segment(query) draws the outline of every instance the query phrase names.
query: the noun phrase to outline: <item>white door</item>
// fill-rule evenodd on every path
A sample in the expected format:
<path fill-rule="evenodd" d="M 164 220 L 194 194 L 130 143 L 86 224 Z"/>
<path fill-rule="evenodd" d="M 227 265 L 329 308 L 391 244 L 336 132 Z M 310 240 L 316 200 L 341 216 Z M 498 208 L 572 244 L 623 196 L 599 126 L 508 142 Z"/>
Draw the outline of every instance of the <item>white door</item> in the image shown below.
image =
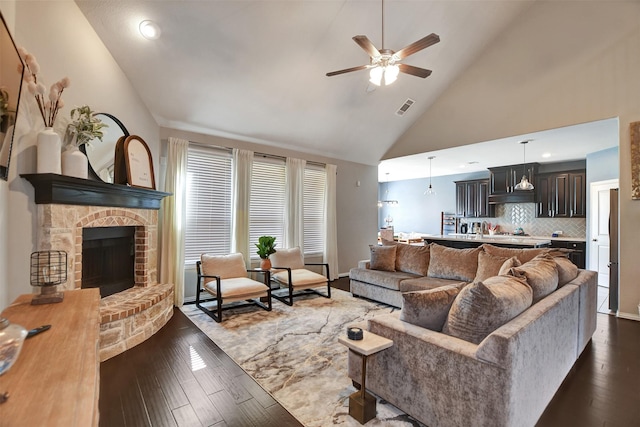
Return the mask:
<path fill-rule="evenodd" d="M 609 221 L 610 199 L 610 189 L 614 188 L 618 188 L 620 182 L 616 179 L 591 183 L 590 190 L 590 208 L 589 212 L 590 234 L 588 270 L 598 271 L 598 286 L 609 287 Z"/>

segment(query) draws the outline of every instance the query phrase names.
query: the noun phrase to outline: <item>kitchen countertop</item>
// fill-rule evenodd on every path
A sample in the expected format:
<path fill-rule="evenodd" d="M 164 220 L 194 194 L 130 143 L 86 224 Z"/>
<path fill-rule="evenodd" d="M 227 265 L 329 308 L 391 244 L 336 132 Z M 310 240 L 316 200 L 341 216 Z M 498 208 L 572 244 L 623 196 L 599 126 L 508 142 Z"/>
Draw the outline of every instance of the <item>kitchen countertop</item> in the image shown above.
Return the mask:
<path fill-rule="evenodd" d="M 484 234 L 483 238 L 484 237 L 499 239 L 520 238 L 526 239 L 547 240 L 567 241 L 576 242 L 586 242 L 586 238 L 560 236 L 556 237 L 542 236 L 523 236 L 502 234 L 492 235 Z M 440 237 L 457 236 L 475 236 L 475 234 L 450 233 L 450 234 L 442 236 Z M 422 237 L 431 237 L 426 235 Z"/>
<path fill-rule="evenodd" d="M 548 245 L 552 242 L 550 238 L 536 238 L 529 236 L 496 235 L 492 236 L 488 235 L 477 236 L 476 234 L 449 234 L 447 235 L 438 235 L 424 236 L 425 239 L 434 240 L 463 241 L 474 241 L 486 243 L 500 243 L 535 247 L 540 246 Z"/>

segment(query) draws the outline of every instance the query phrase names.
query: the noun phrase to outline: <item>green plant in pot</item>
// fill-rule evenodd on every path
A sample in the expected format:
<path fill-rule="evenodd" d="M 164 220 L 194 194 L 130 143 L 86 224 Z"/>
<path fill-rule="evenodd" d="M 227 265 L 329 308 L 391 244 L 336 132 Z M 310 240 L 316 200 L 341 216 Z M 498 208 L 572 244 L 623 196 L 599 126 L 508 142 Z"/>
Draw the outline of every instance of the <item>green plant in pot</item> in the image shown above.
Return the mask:
<path fill-rule="evenodd" d="M 276 237 L 270 236 L 260 236 L 257 244 L 255 244 L 258 250 L 256 252 L 261 259 L 260 268 L 264 270 L 269 270 L 271 267 L 271 263 L 269 259 L 270 255 L 276 252 L 275 246 L 276 246 L 275 239 L 276 241 Z"/>
<path fill-rule="evenodd" d="M 86 179 L 88 176 L 88 164 L 87 157 L 78 149 L 82 145 L 88 145 L 94 139 L 102 140 L 104 134 L 102 128 L 108 127 L 94 113 L 88 105 L 73 109 L 70 114 L 71 121 L 67 126 L 64 139 L 65 149 L 62 155 L 62 171 L 63 175 L 72 176 Z"/>

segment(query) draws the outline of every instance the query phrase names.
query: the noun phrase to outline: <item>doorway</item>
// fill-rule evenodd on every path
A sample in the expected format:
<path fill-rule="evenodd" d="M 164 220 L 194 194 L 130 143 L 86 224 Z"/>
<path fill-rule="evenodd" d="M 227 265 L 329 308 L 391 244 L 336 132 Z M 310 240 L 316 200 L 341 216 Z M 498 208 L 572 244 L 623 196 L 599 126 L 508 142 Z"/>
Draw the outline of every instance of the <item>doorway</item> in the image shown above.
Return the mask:
<path fill-rule="evenodd" d="M 587 268 L 598 273 L 598 311 L 609 312 L 609 295 L 610 271 L 609 267 L 611 248 L 610 233 L 609 229 L 610 223 L 611 198 L 610 191 L 619 187 L 619 179 L 611 179 L 613 180 L 600 181 L 591 183 L 590 188 L 590 195 L 589 220 L 590 234 L 588 263 Z M 617 288 L 611 290 L 617 293 Z M 617 225 L 617 220 L 612 223 Z"/>

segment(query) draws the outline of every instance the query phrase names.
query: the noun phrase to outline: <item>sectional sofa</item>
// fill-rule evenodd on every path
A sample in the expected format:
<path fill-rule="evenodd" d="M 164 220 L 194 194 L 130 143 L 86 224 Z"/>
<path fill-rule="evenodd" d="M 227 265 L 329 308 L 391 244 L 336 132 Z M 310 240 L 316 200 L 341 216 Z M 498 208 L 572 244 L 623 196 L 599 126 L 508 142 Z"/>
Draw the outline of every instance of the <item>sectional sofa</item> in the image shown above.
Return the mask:
<path fill-rule="evenodd" d="M 428 266 L 422 290 L 410 290 L 406 280 L 416 279 L 416 273 L 387 271 L 370 290 L 391 289 L 392 284 L 397 284 L 396 295 L 383 290 L 384 295 L 400 298 L 402 311 L 370 319 L 364 327 L 370 331 L 393 340 L 394 346 L 368 358 L 366 388 L 430 427 L 491 426 L 534 426 L 577 359 L 587 346 L 596 327 L 597 276 L 595 272 L 578 269 L 560 253 L 542 250 L 523 250 L 486 247 L 455 254 L 461 250 L 430 245 L 428 249 L 432 261 L 444 256 L 455 264 L 471 271 L 474 255 L 477 260 L 474 277 L 469 281 L 453 268 L 445 271 L 438 265 Z M 360 381 L 361 357 L 349 352 L 348 372 L 353 381 Z M 352 282 L 363 282 L 363 272 L 352 275 Z M 372 261 L 379 267 L 378 254 L 372 253 Z M 430 279 L 450 280 L 443 285 Z M 413 275 L 403 279 L 401 273 Z"/>

